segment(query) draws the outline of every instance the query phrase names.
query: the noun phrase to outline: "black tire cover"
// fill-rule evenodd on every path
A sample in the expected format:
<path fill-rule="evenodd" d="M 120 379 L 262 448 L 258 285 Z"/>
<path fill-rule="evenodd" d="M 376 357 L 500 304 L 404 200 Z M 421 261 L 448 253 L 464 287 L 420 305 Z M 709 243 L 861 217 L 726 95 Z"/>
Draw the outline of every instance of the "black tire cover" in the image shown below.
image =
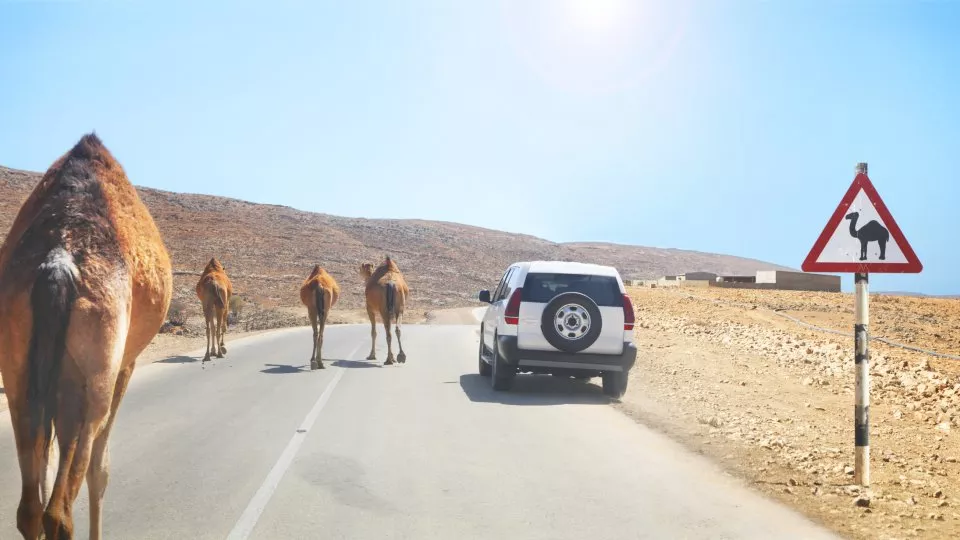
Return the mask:
<path fill-rule="evenodd" d="M 574 353 L 582 351 L 594 344 L 599 337 L 602 330 L 602 318 L 598 307 L 592 299 L 582 293 L 568 292 L 556 296 L 546 305 L 541 318 L 541 330 L 546 340 L 557 349 L 565 352 Z M 584 336 L 578 339 L 569 339 L 561 335 L 557 330 L 554 324 L 554 320 L 558 310 L 568 304 L 575 304 L 581 306 L 588 314 L 591 320 L 591 327 Z"/>

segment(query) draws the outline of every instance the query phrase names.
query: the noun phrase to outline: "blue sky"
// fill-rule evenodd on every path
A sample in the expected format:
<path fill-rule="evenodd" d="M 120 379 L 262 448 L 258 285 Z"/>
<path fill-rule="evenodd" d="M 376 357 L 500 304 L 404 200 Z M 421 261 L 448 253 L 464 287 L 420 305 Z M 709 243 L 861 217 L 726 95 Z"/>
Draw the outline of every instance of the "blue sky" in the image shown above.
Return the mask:
<path fill-rule="evenodd" d="M 536 235 L 555 241 L 595 240 L 736 254 L 798 267 L 854 176 L 855 163 L 867 160 L 873 182 L 926 267 L 921 275 L 872 276 L 872 288 L 956 295 L 960 248 L 953 243 L 960 195 L 954 162 L 960 142 L 960 2 L 864 1 L 753 1 L 645 2 L 641 0 L 298 2 L 194 2 L 0 0 L 0 165 L 42 171 L 85 132 L 95 129 L 122 163 L 135 184 L 174 191 L 208 193 L 341 215 L 447 220 Z"/>

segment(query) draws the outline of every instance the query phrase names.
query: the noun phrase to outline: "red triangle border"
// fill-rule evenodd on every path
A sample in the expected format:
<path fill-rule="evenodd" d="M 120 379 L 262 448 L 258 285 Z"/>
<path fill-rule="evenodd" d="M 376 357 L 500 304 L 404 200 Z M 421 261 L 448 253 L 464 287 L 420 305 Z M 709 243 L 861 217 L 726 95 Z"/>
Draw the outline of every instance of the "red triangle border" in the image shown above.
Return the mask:
<path fill-rule="evenodd" d="M 803 272 L 880 273 L 918 273 L 922 271 L 923 266 L 866 174 L 859 172 L 801 266 Z M 863 190 L 907 260 L 905 263 L 867 262 L 817 262 L 824 248 L 846 214 L 853 201 L 861 189 Z"/>

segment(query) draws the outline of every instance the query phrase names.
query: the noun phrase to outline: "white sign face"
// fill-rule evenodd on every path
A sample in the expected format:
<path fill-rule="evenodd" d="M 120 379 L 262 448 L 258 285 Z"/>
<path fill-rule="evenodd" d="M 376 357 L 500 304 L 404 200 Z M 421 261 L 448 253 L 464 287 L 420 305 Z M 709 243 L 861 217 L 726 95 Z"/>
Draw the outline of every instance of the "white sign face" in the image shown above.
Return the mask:
<path fill-rule="evenodd" d="M 907 258 L 863 189 L 860 189 L 846 212 L 845 217 L 833 232 L 821 253 L 815 260 L 819 263 L 909 263 Z"/>

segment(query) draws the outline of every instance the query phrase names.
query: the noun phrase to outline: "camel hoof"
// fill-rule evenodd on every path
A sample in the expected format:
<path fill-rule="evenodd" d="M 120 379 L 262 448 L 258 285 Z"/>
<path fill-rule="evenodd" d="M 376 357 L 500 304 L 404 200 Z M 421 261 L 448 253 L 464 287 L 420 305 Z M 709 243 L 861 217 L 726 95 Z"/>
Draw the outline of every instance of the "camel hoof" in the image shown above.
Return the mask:
<path fill-rule="evenodd" d="M 209 354 L 208 354 L 204 356 L 201 362 L 203 363 L 211 361 L 211 358 Z"/>
<path fill-rule="evenodd" d="M 325 369 L 325 365 L 324 365 L 321 360 L 318 365 L 318 369 Z"/>
<path fill-rule="evenodd" d="M 311 371 L 312 370 L 314 370 L 319 369 L 317 361 L 315 359 L 311 359 L 310 364 Z"/>
<path fill-rule="evenodd" d="M 376 360 L 376 358 L 375 354 L 371 354 L 365 359 L 368 360 Z"/>
<path fill-rule="evenodd" d="M 223 358 L 224 356 L 225 355 L 221 352 L 216 355 L 217 358 Z"/>
<path fill-rule="evenodd" d="M 384 363 L 384 365 L 392 365 L 395 363 L 393 359 L 392 358 L 388 358 Z"/>
<path fill-rule="evenodd" d="M 406 356 L 405 354 L 401 352 L 397 357 L 397 361 L 402 364 L 406 362 Z"/>

